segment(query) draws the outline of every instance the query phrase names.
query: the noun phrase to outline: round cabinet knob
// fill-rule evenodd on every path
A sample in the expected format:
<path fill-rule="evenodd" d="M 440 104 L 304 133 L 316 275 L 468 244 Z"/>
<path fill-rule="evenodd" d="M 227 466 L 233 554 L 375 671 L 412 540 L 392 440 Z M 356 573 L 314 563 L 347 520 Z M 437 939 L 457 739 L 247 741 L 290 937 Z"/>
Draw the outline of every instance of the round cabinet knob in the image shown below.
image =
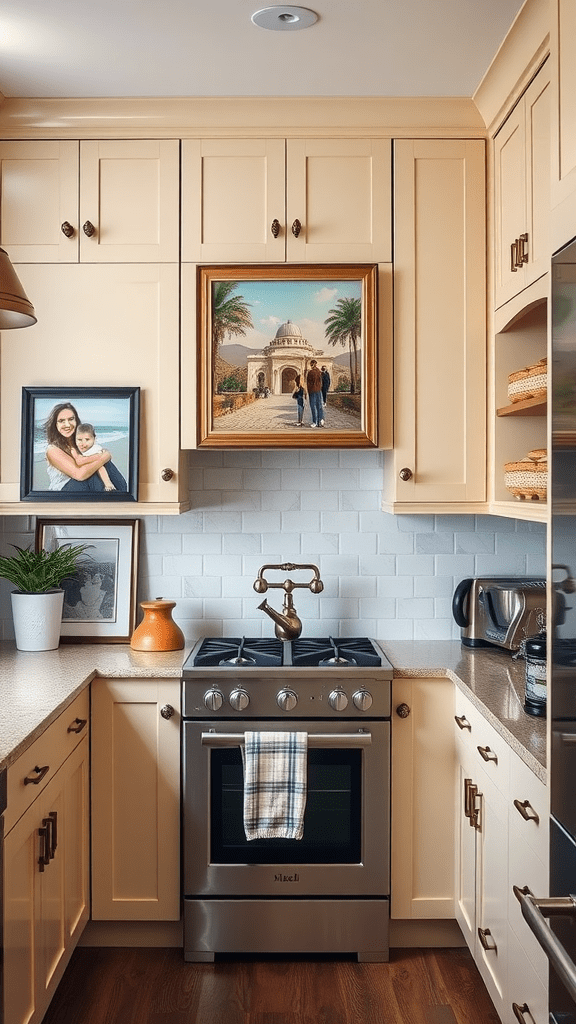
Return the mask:
<path fill-rule="evenodd" d="M 407 468 L 402 468 L 399 472 L 399 476 L 402 481 L 406 482 L 412 479 L 413 474 L 410 469 L 406 467 Z"/>
<path fill-rule="evenodd" d="M 92 237 L 95 233 L 96 230 L 93 224 L 88 220 L 83 224 L 83 230 L 84 234 L 88 237 Z"/>
<path fill-rule="evenodd" d="M 207 709 L 212 711 L 216 711 L 220 710 L 224 702 L 224 697 L 221 691 L 215 688 L 207 691 L 204 696 L 204 703 Z"/>
<path fill-rule="evenodd" d="M 353 702 L 357 709 L 364 711 L 368 710 L 372 706 L 373 698 L 369 691 L 365 690 L 358 690 L 353 696 Z"/>
<path fill-rule="evenodd" d="M 348 698 L 345 692 L 340 689 L 334 689 L 329 695 L 328 700 L 331 708 L 336 711 L 342 711 L 348 706 Z"/>
<path fill-rule="evenodd" d="M 236 688 L 230 693 L 229 702 L 234 711 L 242 711 L 248 706 L 250 699 L 248 693 L 241 688 Z"/>
<path fill-rule="evenodd" d="M 166 468 L 161 471 L 161 479 L 166 482 L 172 480 L 174 476 L 174 472 L 171 468 Z"/>
<path fill-rule="evenodd" d="M 175 712 L 173 707 L 169 704 L 164 706 L 160 709 L 160 714 L 163 719 L 167 720 L 171 719 Z"/>
<path fill-rule="evenodd" d="M 73 237 L 74 233 L 74 229 L 72 225 L 68 221 L 64 221 L 61 225 L 61 230 L 64 235 L 68 238 Z"/>
<path fill-rule="evenodd" d="M 410 707 L 406 703 L 402 703 L 396 707 L 396 713 L 400 718 L 405 719 L 410 715 L 411 711 Z"/>
<path fill-rule="evenodd" d="M 282 689 L 277 695 L 277 703 L 281 710 L 286 711 L 290 711 L 294 709 L 297 704 L 298 700 L 297 694 L 292 689 Z"/>

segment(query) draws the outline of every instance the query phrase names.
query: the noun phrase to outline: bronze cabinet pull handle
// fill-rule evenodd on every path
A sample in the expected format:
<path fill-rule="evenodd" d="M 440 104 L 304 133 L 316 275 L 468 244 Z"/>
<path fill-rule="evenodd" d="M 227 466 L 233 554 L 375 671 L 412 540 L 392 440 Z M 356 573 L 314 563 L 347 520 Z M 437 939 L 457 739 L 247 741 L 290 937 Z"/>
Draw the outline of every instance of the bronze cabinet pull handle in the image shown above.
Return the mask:
<path fill-rule="evenodd" d="M 517 241 L 517 265 L 521 267 L 524 264 L 528 262 L 529 258 L 527 245 L 528 241 L 528 233 L 522 233 Z"/>
<path fill-rule="evenodd" d="M 47 765 L 42 767 L 35 766 L 33 771 L 38 774 L 34 777 L 28 776 L 24 778 L 24 785 L 33 784 L 39 784 L 40 782 L 50 770 L 50 766 Z"/>
<path fill-rule="evenodd" d="M 473 784 L 471 778 L 464 778 L 464 815 L 469 819 L 471 818 L 472 810 L 471 811 L 472 803 L 472 791 L 476 792 L 476 788 Z"/>
<path fill-rule="evenodd" d="M 271 224 L 271 232 L 274 238 L 278 238 L 280 231 L 280 224 L 278 220 L 274 219 Z"/>
<path fill-rule="evenodd" d="M 466 730 L 471 731 L 471 725 L 466 718 L 465 715 L 461 716 L 454 715 L 457 724 L 461 730 Z"/>
<path fill-rule="evenodd" d="M 301 222 L 297 219 L 295 219 L 292 225 L 291 231 L 295 238 L 298 238 L 302 228 Z"/>
<path fill-rule="evenodd" d="M 510 248 L 511 252 L 510 257 L 510 268 L 511 272 L 517 272 L 518 268 L 518 241 L 517 239 L 511 244 Z"/>
<path fill-rule="evenodd" d="M 479 927 L 478 930 L 478 934 L 480 942 L 484 950 L 489 951 L 493 951 L 497 952 L 497 946 L 493 939 L 491 934 L 490 929 L 483 929 Z M 489 937 L 493 941 L 489 942 Z"/>
<path fill-rule="evenodd" d="M 160 709 L 160 714 L 162 718 L 166 720 L 170 720 L 174 714 L 175 711 L 172 705 L 167 704 Z"/>
<path fill-rule="evenodd" d="M 525 1003 L 521 1005 L 517 1003 L 513 1002 L 512 1007 L 514 1014 L 516 1018 L 521 1024 L 525 1024 L 524 1015 L 529 1012 L 529 1006 Z"/>
<path fill-rule="evenodd" d="M 38 862 L 40 872 L 43 872 L 45 865 L 49 864 L 50 856 L 48 846 L 48 827 L 41 827 L 38 829 L 38 833 L 40 840 L 40 850 Z"/>
<path fill-rule="evenodd" d="M 78 718 L 76 718 L 72 724 L 68 726 L 67 733 L 80 733 L 87 724 L 87 720 Z"/>
<path fill-rule="evenodd" d="M 400 703 L 396 709 L 396 713 L 400 718 L 405 719 L 409 717 L 411 710 L 409 706 L 405 703 Z"/>
<path fill-rule="evenodd" d="M 95 233 L 96 230 L 93 224 L 88 220 L 83 224 L 83 230 L 84 234 L 88 237 L 92 237 Z"/>
<path fill-rule="evenodd" d="M 530 804 L 529 800 L 521 801 L 514 799 L 514 805 L 525 821 L 534 821 L 537 825 L 540 819 L 538 814 Z"/>
<path fill-rule="evenodd" d="M 50 828 L 50 848 L 49 850 L 50 858 L 54 858 L 57 847 L 58 819 L 58 815 L 56 811 L 50 811 L 47 819 L 43 820 L 43 824 L 49 824 Z"/>
<path fill-rule="evenodd" d="M 491 762 L 497 763 L 498 759 L 497 755 L 493 752 L 489 746 L 484 747 L 478 746 L 477 748 L 483 759 L 487 762 L 493 761 Z"/>
<path fill-rule="evenodd" d="M 61 225 L 61 230 L 64 235 L 68 238 L 72 237 L 74 234 L 74 229 L 72 225 L 68 221 L 64 221 Z"/>
<path fill-rule="evenodd" d="M 174 472 L 171 468 L 166 468 L 161 471 L 161 479 L 165 482 L 169 482 L 174 476 Z"/>

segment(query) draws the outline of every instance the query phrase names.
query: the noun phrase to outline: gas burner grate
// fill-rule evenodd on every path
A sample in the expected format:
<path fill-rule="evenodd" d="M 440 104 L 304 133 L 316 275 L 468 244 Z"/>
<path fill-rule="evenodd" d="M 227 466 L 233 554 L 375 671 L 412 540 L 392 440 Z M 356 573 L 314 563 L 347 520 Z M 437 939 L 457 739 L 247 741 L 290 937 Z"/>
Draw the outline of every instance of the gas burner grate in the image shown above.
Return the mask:
<path fill-rule="evenodd" d="M 340 667 L 346 667 L 346 662 L 352 667 L 357 666 L 368 667 L 381 665 L 381 656 L 369 638 L 357 638 L 300 638 L 292 642 L 292 658 L 294 666 L 315 666 L 326 662 L 328 665 L 335 656 L 335 649 L 337 650 Z M 334 667 L 339 667 L 337 662 Z"/>
<path fill-rule="evenodd" d="M 256 665 L 263 666 L 275 666 L 282 665 L 283 650 L 281 641 L 277 639 L 247 638 L 205 638 L 194 657 L 194 666 L 217 666 L 228 661 L 233 665 L 233 659 L 237 657 L 241 649 L 241 656 Z"/>

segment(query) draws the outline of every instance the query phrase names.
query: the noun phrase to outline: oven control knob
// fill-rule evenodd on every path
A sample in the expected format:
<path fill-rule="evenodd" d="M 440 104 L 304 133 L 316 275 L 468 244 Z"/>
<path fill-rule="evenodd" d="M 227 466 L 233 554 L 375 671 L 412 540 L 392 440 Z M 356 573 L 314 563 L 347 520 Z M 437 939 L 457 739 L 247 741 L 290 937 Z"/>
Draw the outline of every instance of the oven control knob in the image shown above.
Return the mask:
<path fill-rule="evenodd" d="M 276 700 L 281 710 L 286 711 L 292 711 L 298 702 L 297 694 L 291 689 L 286 688 L 278 692 Z"/>
<path fill-rule="evenodd" d="M 220 710 L 224 702 L 224 696 L 218 689 L 212 688 L 205 693 L 204 698 L 204 703 L 207 709 L 211 711 L 216 711 Z"/>
<path fill-rule="evenodd" d="M 367 711 L 372 706 L 373 698 L 369 691 L 362 689 L 353 694 L 353 702 L 356 708 L 362 711 Z"/>
<path fill-rule="evenodd" d="M 334 689 L 329 695 L 328 700 L 331 708 L 336 711 L 342 711 L 348 706 L 348 698 L 345 692 L 341 689 Z"/>
<path fill-rule="evenodd" d="M 232 690 L 229 697 L 229 702 L 234 711 L 242 711 L 248 706 L 250 699 L 248 694 L 243 688 L 237 688 Z"/>

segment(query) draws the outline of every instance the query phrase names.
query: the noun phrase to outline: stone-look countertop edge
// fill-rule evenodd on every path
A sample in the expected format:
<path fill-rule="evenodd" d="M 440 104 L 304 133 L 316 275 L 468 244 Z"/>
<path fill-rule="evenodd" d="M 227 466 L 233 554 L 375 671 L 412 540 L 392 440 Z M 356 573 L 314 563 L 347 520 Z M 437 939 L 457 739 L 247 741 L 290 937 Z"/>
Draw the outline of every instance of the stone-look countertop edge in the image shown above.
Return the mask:
<path fill-rule="evenodd" d="M 449 678 L 471 702 L 542 782 L 547 782 L 546 737 L 546 719 L 526 714 L 523 706 L 525 683 L 525 663 L 523 659 L 514 659 L 510 652 L 497 648 L 476 650 L 464 649 L 458 641 L 439 641 L 427 643 L 380 643 L 394 668 L 394 676 L 400 678 Z"/>
<path fill-rule="evenodd" d="M 136 652 L 124 644 L 62 645 L 56 650 L 48 652 L 18 652 L 12 642 L 0 642 L 0 768 L 8 766 L 61 714 L 94 678 L 179 678 L 189 649 L 163 653 Z M 524 686 L 524 661 L 514 661 L 509 652 L 494 650 L 469 651 L 457 641 L 394 643 L 379 641 L 398 677 L 449 678 L 465 694 L 529 767 L 542 781 L 546 782 L 546 720 L 526 715 L 522 705 Z"/>
<path fill-rule="evenodd" d="M 177 678 L 181 676 L 183 663 L 189 652 L 189 648 L 172 652 L 152 653 L 138 652 L 123 644 L 60 645 L 57 650 L 45 652 L 18 652 L 13 643 L 3 641 L 0 645 L 0 769 L 11 765 L 74 700 L 96 678 Z"/>

